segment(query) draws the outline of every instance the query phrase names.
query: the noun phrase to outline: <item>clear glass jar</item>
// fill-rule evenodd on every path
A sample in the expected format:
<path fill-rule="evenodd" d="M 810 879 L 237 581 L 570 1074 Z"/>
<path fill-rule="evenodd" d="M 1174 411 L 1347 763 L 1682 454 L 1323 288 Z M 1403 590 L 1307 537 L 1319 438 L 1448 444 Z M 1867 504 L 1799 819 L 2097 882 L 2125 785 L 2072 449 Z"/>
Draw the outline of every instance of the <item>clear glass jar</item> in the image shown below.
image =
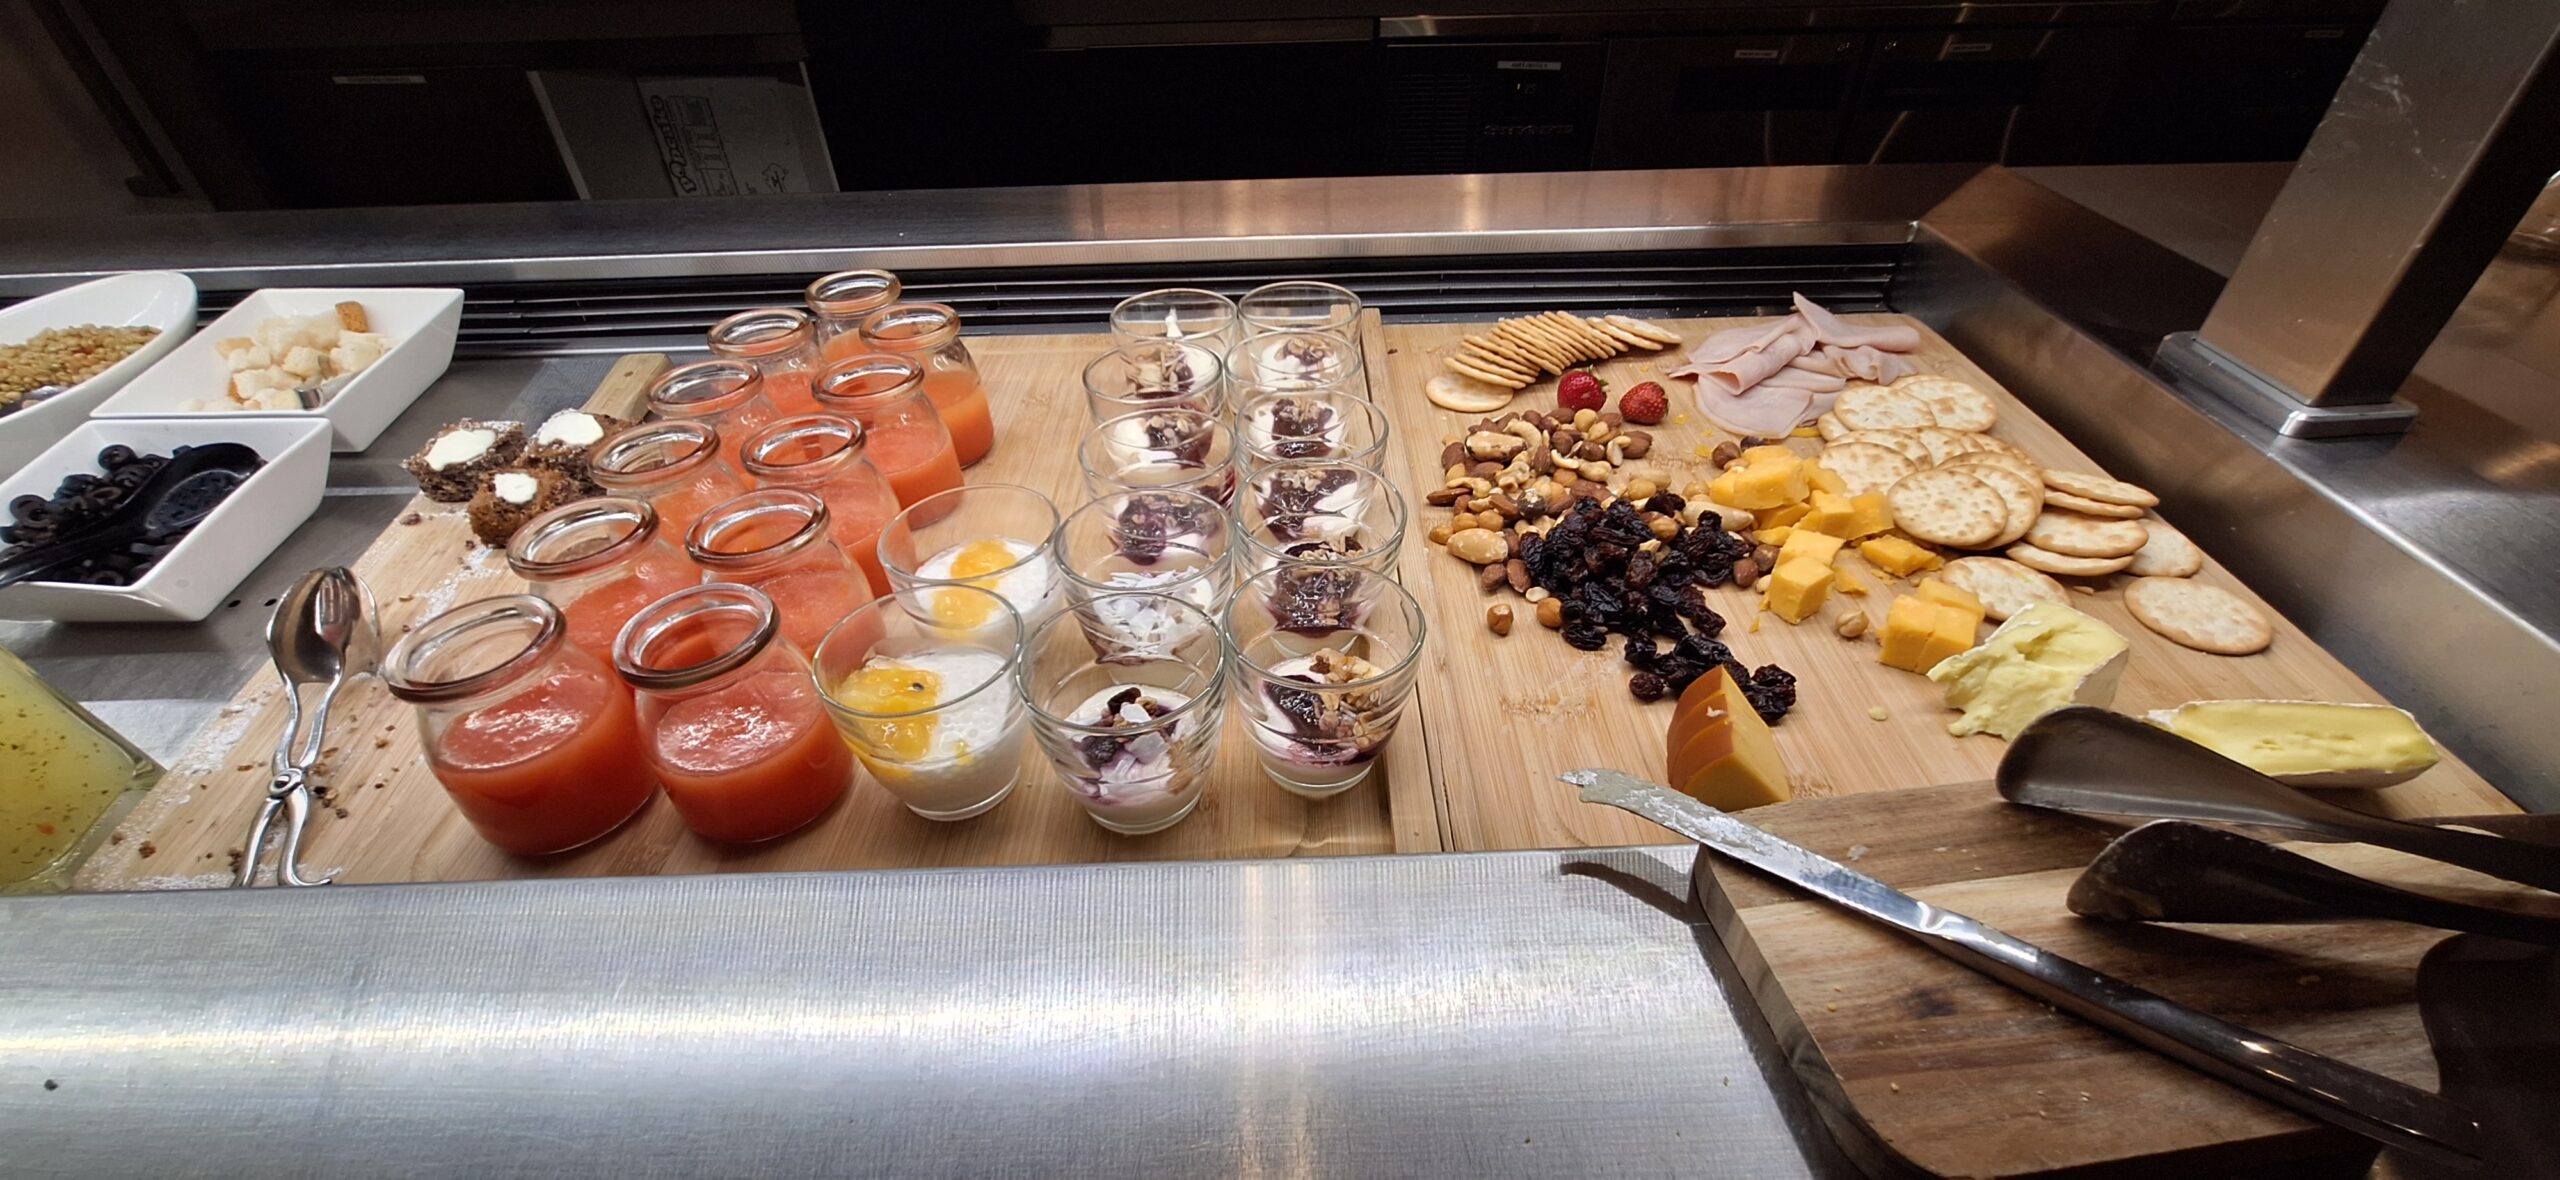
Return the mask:
<path fill-rule="evenodd" d="M 941 588 L 941 614 L 905 596 L 881 596 L 840 623 L 817 649 L 815 676 L 837 729 L 876 780 L 914 813 L 929 820 L 954 821 L 982 814 L 1006 799 L 1018 782 L 1026 738 L 1025 711 L 1009 675 L 1022 649 L 1023 627 L 1006 599 L 989 589 L 966 585 Z M 942 614 L 967 615 L 978 622 L 955 629 Z M 953 607 L 954 598 L 974 601 Z"/>
<path fill-rule="evenodd" d="M 1304 280 L 1276 282 L 1253 289 L 1235 303 L 1244 334 L 1287 331 L 1322 332 L 1349 340 L 1356 339 L 1358 318 L 1364 305 L 1358 294 L 1336 284 Z"/>
<path fill-rule="evenodd" d="M 749 489 L 737 466 L 724 454 L 722 436 L 715 427 L 700 421 L 674 420 L 643 423 L 620 431 L 590 448 L 590 477 L 609 493 L 650 503 L 671 536 L 681 536 L 711 505 L 743 493 Z"/>
<path fill-rule="evenodd" d="M 801 651 L 812 651 L 830 628 L 876 594 L 875 585 L 831 536 L 829 505 L 808 490 L 769 487 L 726 501 L 708 511 L 686 536 L 685 553 L 716 582 L 755 586 L 771 598 L 780 612 L 782 636 Z"/>
<path fill-rule="evenodd" d="M 662 535 L 660 517 L 647 502 L 624 497 L 610 496 L 572 502 L 533 518 L 513 536 L 506 554 L 511 573 L 527 582 L 531 591 L 563 612 L 568 638 L 601 661 L 610 661 L 616 635 L 634 614 L 671 592 L 701 582 L 702 572 L 677 548 L 673 537 Z"/>
<path fill-rule="evenodd" d="M 1016 684 L 1031 716 L 1033 730 L 1062 783 L 1097 824 L 1118 834 L 1144 835 L 1169 829 L 1193 812 L 1209 782 L 1224 725 L 1225 654 L 1211 615 L 1189 602 L 1161 594 L 1106 595 L 1076 608 L 1075 616 L 1104 611 L 1116 618 L 1146 617 L 1162 620 L 1162 632 L 1153 643 L 1096 647 L 1094 618 L 1061 616 L 1033 629 L 1015 666 Z"/>
<path fill-rule="evenodd" d="M 902 512 L 883 533 L 880 552 L 892 592 L 909 603 L 917 617 L 932 619 L 957 634 L 1000 625 L 980 595 L 948 593 L 954 586 L 990 589 L 1018 615 L 1021 627 L 1036 626 L 1062 607 L 1067 597 L 1054 544 L 1060 516 L 1050 498 L 1030 488 L 1003 484 L 977 484 L 936 495 Z"/>
<path fill-rule="evenodd" d="M 815 394 L 822 408 L 861 423 L 872 463 L 888 479 L 901 505 L 910 505 L 935 494 L 961 486 L 964 480 L 955 443 L 936 406 L 923 388 L 923 371 L 912 358 L 887 354 L 860 354 L 832 363 L 819 376 Z"/>
<path fill-rule="evenodd" d="M 1121 301 L 1110 313 L 1109 324 L 1114 343 L 1125 344 L 1152 341 L 1199 341 L 1222 355 L 1236 340 L 1237 303 L 1223 295 L 1201 288 L 1169 288 L 1145 292 Z"/>
<path fill-rule="evenodd" d="M 1161 643 L 1176 618 L 1146 609 L 1155 595 L 1176 598 L 1213 615 L 1223 607 L 1232 582 L 1231 525 L 1226 510 L 1208 498 L 1182 491 L 1119 492 L 1099 497 L 1065 516 L 1057 531 L 1056 548 L 1078 617 L 1087 623 L 1095 650 Z"/>
<path fill-rule="evenodd" d="M 1125 414 L 1102 422 L 1085 433 L 1077 454 L 1088 488 L 1095 497 L 1130 490 L 1168 489 L 1195 492 L 1224 505 L 1232 501 L 1238 480 L 1238 460 L 1232 430 L 1220 419 L 1192 410 L 1172 409 Z"/>
<path fill-rule="evenodd" d="M 0 894 L 54 890 L 112 826 L 101 822 L 128 791 L 146 787 L 160 776 L 160 766 L 5 649 L 0 649 Z"/>
<path fill-rule="evenodd" d="M 1204 341 L 1141 341 L 1119 345 L 1088 363 L 1082 374 L 1089 414 L 1097 422 L 1140 410 L 1181 408 L 1223 418 L 1231 396 L 1221 355 Z"/>
<path fill-rule="evenodd" d="M 881 309 L 863 320 L 860 330 L 864 341 L 875 351 L 905 356 L 915 361 L 923 373 L 922 383 L 950 434 L 963 467 L 974 464 L 991 452 L 995 435 L 991 406 L 976 364 L 960 338 L 961 322 L 955 310 L 940 303 L 902 303 Z"/>
<path fill-rule="evenodd" d="M 759 486 L 797 489 L 814 494 L 828 506 L 830 533 L 836 542 L 866 573 L 875 592 L 888 584 L 877 553 L 880 534 L 901 509 L 893 482 L 877 469 L 870 457 L 867 432 L 859 422 L 833 414 L 816 414 L 784 419 L 771 425 L 750 441 L 745 454 L 748 470 Z"/>
<path fill-rule="evenodd" d="M 615 668 L 636 691 L 642 749 L 686 826 L 705 839 L 727 843 L 752 843 L 781 837 L 810 823 L 841 799 L 853 781 L 854 756 L 829 719 L 805 655 L 780 634 L 780 619 L 773 600 L 754 587 L 712 583 L 679 591 L 638 614 L 616 643 Z"/>
<path fill-rule="evenodd" d="M 397 698 L 414 705 L 426 762 L 462 814 L 483 839 L 509 852 L 536 856 L 574 848 L 604 836 L 645 807 L 658 785 L 645 758 L 632 692 L 600 658 L 568 639 L 564 617 L 553 604 L 533 595 L 513 595 L 467 602 L 415 626 L 391 651 L 382 665 L 385 684 Z"/>
<path fill-rule="evenodd" d="M 708 360 L 671 368 L 653 383 L 648 395 L 649 410 L 660 420 L 699 422 L 716 430 L 722 454 L 733 470 L 744 470 L 739 457 L 745 440 L 783 415 L 763 393 L 764 380 L 754 365 L 734 360 Z"/>
<path fill-rule="evenodd" d="M 715 357 L 743 362 L 753 366 L 763 380 L 762 394 L 780 415 L 814 412 L 817 408 L 811 393 L 812 380 L 821 363 L 821 347 L 816 323 L 808 313 L 792 308 L 766 308 L 737 313 L 717 323 L 707 334 L 708 348 Z"/>
<path fill-rule="evenodd" d="M 860 336 L 860 322 L 873 312 L 897 302 L 904 291 L 901 280 L 892 272 L 881 270 L 847 270 L 823 276 L 810 283 L 805 292 L 805 301 L 817 320 L 818 335 L 824 360 L 831 361 L 870 351 Z"/>
<path fill-rule="evenodd" d="M 1267 390 L 1256 386 L 1240 403 L 1235 428 L 1248 471 L 1284 462 L 1323 459 L 1381 471 L 1390 429 L 1386 414 L 1363 394 L 1346 388 Z"/>

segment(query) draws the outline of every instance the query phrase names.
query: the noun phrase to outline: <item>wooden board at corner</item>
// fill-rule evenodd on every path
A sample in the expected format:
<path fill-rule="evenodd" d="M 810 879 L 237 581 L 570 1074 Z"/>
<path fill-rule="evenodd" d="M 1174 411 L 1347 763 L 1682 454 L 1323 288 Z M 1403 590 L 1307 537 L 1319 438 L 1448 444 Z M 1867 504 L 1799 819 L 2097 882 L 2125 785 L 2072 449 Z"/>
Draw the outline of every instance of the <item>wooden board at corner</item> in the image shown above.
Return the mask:
<path fill-rule="evenodd" d="M 1443 411 L 1422 397 L 1423 386 L 1476 324 L 1390 325 L 1369 355 L 1389 375 L 1379 396 L 1389 411 L 1396 455 L 1418 478 L 1403 485 L 1414 507 L 1403 559 L 1404 582 L 1424 602 L 1433 635 L 1420 685 L 1447 845 L 1453 851 L 1661 843 L 1664 830 L 1620 811 L 1581 804 L 1554 774 L 1580 766 L 1608 766 L 1660 779 L 1671 703 L 1641 704 L 1630 696 L 1618 637 L 1602 653 L 1580 653 L 1528 620 L 1515 595 L 1481 593 L 1468 568 L 1424 538 L 1448 511 L 1420 506 L 1421 496 L 1439 483 L 1438 453 L 1463 425 L 1486 416 Z M 1877 664 L 1876 634 L 1897 584 L 1852 555 L 1841 559 L 1876 589 L 1863 598 L 1835 593 L 1819 615 L 1798 626 L 1755 613 L 1756 596 L 1733 586 L 1710 591 L 1711 602 L 1730 624 L 1722 636 L 1747 665 L 1782 665 L 1799 678 L 1799 704 L 1775 730 L 1798 799 L 1987 779 L 2005 744 L 1993 736 L 1949 737 L 1939 689 L 1924 678 Z M 2382 698 L 2217 564 L 2210 562 L 2197 579 L 2232 590 L 2274 619 L 2277 639 L 2265 653 L 2232 659 L 2182 648 L 2140 626 L 2123 607 L 2121 577 L 2099 580 L 2072 603 L 2127 637 L 2131 663 L 2113 707 L 2132 714 L 2202 698 L 2287 698 L 2377 702 Z M 1714 474 L 1699 448 L 1728 439 L 1693 410 L 1691 382 L 1661 377 L 1682 362 L 1677 349 L 1626 356 L 1594 366 L 1614 395 L 1643 380 L 1660 380 L 1671 395 L 1674 416 L 1657 427 L 1649 460 L 1672 470 L 1676 488 Z M 1851 322 L 1912 324 L 1921 330 L 1920 367 L 1979 385 L 1999 402 L 1995 433 L 2051 467 L 2097 472 L 2097 465 L 1926 326 L 1898 315 L 1851 315 Z M 2395 815 L 2484 814 L 2514 809 L 2492 788 L 2451 756 L 2419 779 L 2375 795 L 2376 809 Z M 1511 601 L 1524 619 L 1507 638 L 1489 632 L 1484 613 L 1495 601 Z M 1833 628 L 1847 610 L 1864 610 L 1873 625 L 1861 641 L 1842 640 Z M 1750 320 L 1667 320 L 1689 341 Z M 1511 408 L 1554 408 L 1553 379 L 1523 389 Z M 1802 438 L 1791 445 L 1810 455 L 1819 443 Z"/>
<path fill-rule="evenodd" d="M 1880 926 L 1705 853 L 1696 873 L 1699 899 L 1789 1061 L 1839 1142 L 1871 1174 L 1923 1173 L 1973 1177 L 2080 1175 L 2362 1174 L 2373 1145 L 2255 1098 L 2064 1014 Z M 1750 812 L 1753 823 L 1936 903 L 2199 1010 L 2432 1091 L 2437 1068 L 2417 1008 L 2416 967 L 2444 931 L 2378 920 L 2304 925 L 2175 926 L 2098 922 L 2073 917 L 2063 901 L 2081 869 L 2118 828 L 2094 820 L 2003 805 L 1984 783 L 1789 802 Z M 2355 873 L 2451 898 L 2560 916 L 2550 895 L 2367 845 L 2291 845 L 2294 850 Z M 2488 822 L 2514 836 L 2542 817 L 2500 816 Z M 2345 1162 L 2344 1171 L 2309 1171 L 2311 1162 Z M 2560 830 L 2535 823 L 2532 839 Z"/>
<path fill-rule="evenodd" d="M 459 816 L 423 763 L 410 711 L 369 678 L 350 687 L 337 706 L 325 765 L 333 796 L 315 811 L 303 866 L 348 882 L 447 881 L 503 878 L 1073 863 L 1147 859 L 1248 858 L 1434 850 L 1440 846 L 1421 723 L 1390 748 L 1377 774 L 1345 794 L 1315 803 L 1284 792 L 1263 777 L 1239 712 L 1232 710 L 1215 777 L 1196 813 L 1168 832 L 1142 837 L 1114 836 L 1090 822 L 1035 752 L 1014 795 L 991 813 L 957 824 L 916 818 L 865 775 L 838 806 L 808 828 L 767 844 L 731 848 L 689 836 L 663 797 L 603 841 L 552 858 L 511 857 L 480 840 Z M 261 669 L 181 757 L 76 877 L 79 889 L 221 886 L 265 791 L 268 761 L 284 717 L 273 671 Z M 973 337 L 970 343 L 994 400 L 999 438 L 992 456 L 968 474 L 970 483 L 1015 483 L 1037 488 L 1069 510 L 1089 498 L 1071 445 L 1060 445 L 1061 424 L 1085 423 L 1080 369 L 1108 343 L 1099 334 Z M 498 555 L 473 544 L 461 511 L 420 497 L 374 543 L 354 567 L 376 593 L 386 637 L 457 602 L 521 590 Z M 587 404 L 590 408 L 636 420 L 665 356 L 623 357 Z M 1390 800 L 1419 808 L 1419 814 L 1391 824 Z"/>

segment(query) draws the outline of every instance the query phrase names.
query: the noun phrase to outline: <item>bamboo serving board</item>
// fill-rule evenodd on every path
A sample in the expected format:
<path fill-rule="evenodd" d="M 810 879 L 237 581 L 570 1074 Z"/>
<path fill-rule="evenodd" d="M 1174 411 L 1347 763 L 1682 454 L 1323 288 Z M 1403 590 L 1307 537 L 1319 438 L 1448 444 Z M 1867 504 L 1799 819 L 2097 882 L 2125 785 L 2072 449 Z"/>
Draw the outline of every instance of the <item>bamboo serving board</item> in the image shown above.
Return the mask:
<path fill-rule="evenodd" d="M 1013 796 L 984 816 L 949 825 L 915 817 L 865 774 L 841 803 L 806 829 L 753 847 L 713 845 L 688 834 L 663 796 L 613 834 L 584 848 L 544 859 L 512 856 L 484 843 L 458 815 L 423 762 L 410 710 L 368 677 L 347 688 L 336 709 L 322 763 L 331 793 L 315 811 L 302 862 L 307 873 L 336 872 L 347 883 L 507 878 L 1073 863 L 1142 859 L 1275 857 L 1438 849 L 1424 719 L 1411 711 L 1369 781 L 1325 801 L 1308 801 L 1280 790 L 1261 773 L 1240 713 L 1232 708 L 1215 776 L 1197 810 L 1179 826 L 1149 837 L 1115 836 L 1091 822 L 1034 750 Z M 264 798 L 270 757 L 285 716 L 280 686 L 271 670 L 259 671 L 77 874 L 81 889 L 216 887 L 228 884 L 250 820 Z M 1108 343 L 1099 335 L 973 337 L 971 344 L 995 404 L 999 442 L 990 457 L 968 473 L 969 483 L 1016 483 L 1039 489 L 1068 511 L 1088 499 L 1072 444 L 1086 421 L 1080 369 Z M 523 590 L 498 553 L 476 546 L 460 508 L 418 497 L 354 565 L 380 604 L 386 646 L 411 624 L 462 601 Z M 648 382 L 669 363 L 663 355 L 622 357 L 586 406 L 625 418 L 641 418 Z M 1405 829 L 1390 829 L 1389 799 L 1406 799 L 1417 818 Z"/>
<path fill-rule="evenodd" d="M 1701 902 L 1792 1065 L 1841 1144 L 1872 1173 L 1910 1170 L 1967 1178 L 2070 1174 L 2197 1175 L 2370 1157 L 2371 1144 L 2216 1082 L 2001 985 L 1878 925 L 1702 851 L 1694 877 Z M 1933 902 L 2213 1015 L 2432 1091 L 2436 1065 L 2417 1010 L 2416 967 L 2445 931 L 2368 920 L 2296 926 L 2145 925 L 2079 920 L 2064 907 L 2070 883 L 2118 827 L 2003 803 L 1982 783 L 1776 804 L 1747 813 L 1750 822 Z M 2287 845 L 2339 868 L 2459 900 L 2560 915 L 2560 900 L 2443 865 L 2360 844 Z"/>
<path fill-rule="evenodd" d="M 1664 829 L 1615 809 L 1584 805 L 1554 775 L 1577 766 L 1608 766 L 1660 780 L 1672 703 L 1641 704 L 1629 696 L 1618 636 L 1600 653 L 1580 653 L 1530 619 L 1514 594 L 1480 592 L 1469 568 L 1422 535 L 1449 513 L 1418 505 L 1422 493 L 1439 484 L 1438 454 L 1465 424 L 1486 417 L 1443 411 L 1421 395 L 1425 383 L 1476 324 L 1389 325 L 1370 360 L 1389 374 L 1380 398 L 1391 414 L 1395 452 L 1422 480 L 1405 484 L 1416 506 L 1405 544 L 1404 581 L 1426 605 L 1433 634 L 1419 691 L 1434 743 L 1432 767 L 1448 849 L 1483 850 L 1660 843 Z M 1877 664 L 1877 638 L 1890 597 L 1911 587 L 1866 566 L 1850 549 L 1841 561 L 1877 589 L 1863 598 L 1834 593 L 1822 612 L 1798 626 L 1756 611 L 1757 595 L 1734 586 L 1708 592 L 1729 624 L 1722 637 L 1747 666 L 1778 663 L 1799 677 L 1799 704 L 1774 730 L 1798 800 L 1987 779 L 2006 744 L 1992 735 L 1951 738 L 1939 688 L 1925 678 Z M 2125 577 L 2078 581 L 2093 592 L 2072 603 L 2130 641 L 2129 666 L 2113 708 L 2132 714 L 2204 698 L 2286 698 L 2379 702 L 2383 698 L 2211 560 L 2198 580 L 2225 587 L 2258 606 L 2276 625 L 2274 645 L 2255 656 L 2223 657 L 2182 648 L 2135 623 L 2120 601 Z M 1640 380 L 1659 380 L 1670 393 L 1674 415 L 1656 428 L 1648 459 L 1675 472 L 1672 490 L 1715 473 L 1698 448 L 1731 439 L 1695 413 L 1692 382 L 1660 376 L 1683 362 L 1678 348 L 1595 365 L 1614 397 Z M 1852 322 L 1913 324 L 1922 331 L 1921 368 L 1976 384 L 1998 400 L 2000 421 L 1993 431 L 2051 467 L 2097 472 L 2100 468 L 1927 327 L 1898 315 L 1851 315 Z M 2379 792 L 2331 792 L 2330 797 L 2393 815 L 2479 814 L 2514 810 L 2512 804 L 2449 755 L 2443 763 L 2412 782 Z M 1487 606 L 1510 601 L 1522 618 L 1509 637 L 1497 637 L 1484 625 Z M 1743 320 L 1669 320 L 1690 344 Z M 1510 408 L 1554 408 L 1554 381 L 1522 390 Z M 1872 624 L 1862 640 L 1843 640 L 1833 627 L 1850 610 L 1864 610 Z M 1790 445 L 1811 455 L 1820 441 L 1797 438 Z M 2189 534 L 2210 550 L 2212 535 Z"/>

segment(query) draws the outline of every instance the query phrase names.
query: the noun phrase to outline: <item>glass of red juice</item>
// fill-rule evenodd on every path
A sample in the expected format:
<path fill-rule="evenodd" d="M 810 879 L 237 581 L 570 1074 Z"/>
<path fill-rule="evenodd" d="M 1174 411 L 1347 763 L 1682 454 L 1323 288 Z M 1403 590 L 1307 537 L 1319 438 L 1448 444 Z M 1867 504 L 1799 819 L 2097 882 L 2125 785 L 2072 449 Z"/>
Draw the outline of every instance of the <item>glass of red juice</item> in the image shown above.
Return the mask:
<path fill-rule="evenodd" d="M 663 532 L 659 516 L 647 501 L 607 495 L 564 505 L 529 520 L 510 541 L 507 556 L 510 571 L 527 582 L 532 592 L 558 608 L 566 620 L 567 638 L 604 663 L 610 663 L 615 636 L 638 610 L 679 589 L 702 582 L 702 571 Z"/>
<path fill-rule="evenodd" d="M 711 505 L 747 491 L 747 483 L 731 460 L 725 456 L 722 436 L 714 426 L 699 420 L 667 420 L 642 423 L 612 434 L 589 449 L 589 471 L 595 482 L 609 492 L 650 503 L 670 535 L 680 537 Z"/>
<path fill-rule="evenodd" d="M 757 587 L 773 600 L 781 615 L 781 635 L 799 650 L 812 652 L 831 627 L 876 595 L 876 587 L 831 535 L 829 506 L 814 493 L 792 488 L 767 488 L 727 501 L 707 512 L 686 537 L 686 554 L 715 581 Z"/>
<path fill-rule="evenodd" d="M 873 312 L 898 302 L 903 292 L 902 282 L 892 271 L 867 269 L 835 272 L 813 280 L 805 290 L 805 302 L 815 316 L 823 359 L 828 361 L 872 351 L 860 338 L 860 323 Z"/>
<path fill-rule="evenodd" d="M 712 427 L 717 433 L 721 456 L 733 470 L 743 470 L 740 454 L 746 439 L 785 414 L 764 392 L 767 386 L 760 372 L 752 364 L 740 360 L 716 359 L 674 367 L 659 376 L 648 391 L 649 411 L 662 421 L 691 421 Z"/>
<path fill-rule="evenodd" d="M 764 308 L 738 313 L 719 322 L 706 334 L 709 351 L 716 357 L 745 362 L 755 368 L 763 380 L 763 395 L 780 414 L 785 416 L 816 411 L 810 384 L 822 358 L 817 322 L 807 313 L 795 308 Z"/>
<path fill-rule="evenodd" d="M 687 828 L 709 841 L 751 844 L 784 836 L 819 818 L 845 794 L 854 778 L 855 760 L 827 715 L 807 657 L 781 633 L 781 614 L 773 599 L 754 587 L 712 582 L 677 592 L 645 609 L 624 629 L 615 648 L 615 669 L 636 690 L 641 748 Z"/>
<path fill-rule="evenodd" d="M 895 482 L 874 465 L 869 433 L 862 423 L 833 413 L 796 416 L 775 422 L 750 440 L 745 452 L 747 470 L 760 488 L 794 488 L 814 494 L 828 506 L 831 532 L 838 544 L 862 566 L 875 590 L 887 585 L 877 552 L 879 537 L 903 504 Z M 945 442 L 941 452 L 957 485 L 959 470 Z"/>
<path fill-rule="evenodd" d="M 567 637 L 567 624 L 558 607 L 533 595 L 513 595 L 465 603 L 416 625 L 388 654 L 381 674 L 391 693 L 414 706 L 429 767 L 474 830 L 495 846 L 524 856 L 554 853 L 584 845 L 609 833 L 643 808 L 658 788 L 646 759 L 633 694 L 608 665 Z"/>

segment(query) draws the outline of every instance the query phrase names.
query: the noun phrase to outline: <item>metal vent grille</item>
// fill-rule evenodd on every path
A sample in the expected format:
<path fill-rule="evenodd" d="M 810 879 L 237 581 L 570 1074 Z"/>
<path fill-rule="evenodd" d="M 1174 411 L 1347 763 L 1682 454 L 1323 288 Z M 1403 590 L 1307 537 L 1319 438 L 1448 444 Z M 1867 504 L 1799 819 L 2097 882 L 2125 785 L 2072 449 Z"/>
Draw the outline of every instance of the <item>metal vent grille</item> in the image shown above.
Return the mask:
<path fill-rule="evenodd" d="M 1001 271 L 904 271 L 907 297 L 951 304 L 974 330 L 1023 331 L 1099 325 L 1118 301 L 1142 291 L 1169 286 L 1202 286 L 1235 296 L 1269 281 L 1318 278 L 1350 287 L 1389 317 L 1410 320 L 1474 319 L 1546 308 L 1690 316 L 1781 314 L 1797 290 L 1841 311 L 1884 310 L 1901 245 L 1878 245 L 1616 254 L 1565 254 L 1210 264 L 1184 269 L 1127 266 Z M 468 288 L 459 348 L 476 355 L 698 346 L 705 329 L 728 314 L 755 307 L 800 304 L 807 275 L 478 284 Z M 202 313 L 208 322 L 245 292 L 207 292 Z"/>

